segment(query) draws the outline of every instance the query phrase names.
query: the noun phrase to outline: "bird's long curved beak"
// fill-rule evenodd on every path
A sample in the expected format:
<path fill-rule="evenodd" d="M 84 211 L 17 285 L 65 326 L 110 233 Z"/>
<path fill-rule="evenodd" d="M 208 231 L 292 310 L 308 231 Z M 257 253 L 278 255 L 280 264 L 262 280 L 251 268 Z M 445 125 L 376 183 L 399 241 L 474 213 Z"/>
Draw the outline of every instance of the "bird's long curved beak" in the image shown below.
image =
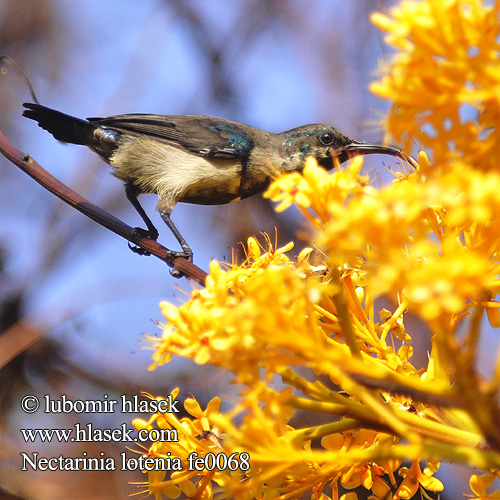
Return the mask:
<path fill-rule="evenodd" d="M 418 165 L 415 159 L 403 152 L 398 148 L 374 143 L 352 142 L 352 143 L 344 147 L 340 155 L 339 156 L 341 161 L 344 161 L 358 155 L 381 154 L 395 156 L 409 163 L 413 168 L 417 168 Z"/>

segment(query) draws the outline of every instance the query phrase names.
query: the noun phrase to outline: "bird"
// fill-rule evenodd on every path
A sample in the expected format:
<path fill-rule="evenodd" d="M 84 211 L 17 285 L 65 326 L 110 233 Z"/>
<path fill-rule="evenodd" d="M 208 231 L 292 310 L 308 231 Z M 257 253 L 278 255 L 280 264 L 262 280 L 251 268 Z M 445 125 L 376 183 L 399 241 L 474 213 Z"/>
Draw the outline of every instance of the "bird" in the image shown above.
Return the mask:
<path fill-rule="evenodd" d="M 183 257 L 191 261 L 194 253 L 170 218 L 172 210 L 178 202 L 206 205 L 216 205 L 234 202 L 265 191 L 271 180 L 281 173 L 303 171 L 307 158 L 313 157 L 321 167 L 329 170 L 357 155 L 380 154 L 395 156 L 415 166 L 415 160 L 396 147 L 354 140 L 328 124 L 309 124 L 279 133 L 273 133 L 232 121 L 202 115 L 175 115 L 127 114 L 98 118 L 80 119 L 39 104 L 25 103 L 23 116 L 36 121 L 40 127 L 62 142 L 86 146 L 112 167 L 113 174 L 124 182 L 126 196 L 145 223 L 147 229 L 134 228 L 135 234 L 157 240 L 159 233 L 139 202 L 138 195 L 150 192 L 158 196 L 157 210 L 183 250 L 170 252 L 169 258 Z M 148 253 L 140 249 L 130 247 L 138 253 Z"/>

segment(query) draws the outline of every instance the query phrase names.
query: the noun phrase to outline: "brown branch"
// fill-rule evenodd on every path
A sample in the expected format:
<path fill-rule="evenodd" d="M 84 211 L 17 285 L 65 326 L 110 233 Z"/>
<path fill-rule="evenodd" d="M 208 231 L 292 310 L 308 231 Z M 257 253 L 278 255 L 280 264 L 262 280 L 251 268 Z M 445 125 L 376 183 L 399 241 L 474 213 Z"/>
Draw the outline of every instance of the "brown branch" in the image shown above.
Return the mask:
<path fill-rule="evenodd" d="M 0 128 L 0 152 L 9 160 L 16 165 L 46 189 L 80 212 L 101 225 L 140 247 L 182 273 L 182 274 L 204 286 L 207 273 L 183 257 L 169 258 L 169 250 L 157 242 L 147 237 L 137 235 L 133 228 L 83 197 L 54 177 L 39 165 L 33 158 L 17 149 L 7 138 Z"/>

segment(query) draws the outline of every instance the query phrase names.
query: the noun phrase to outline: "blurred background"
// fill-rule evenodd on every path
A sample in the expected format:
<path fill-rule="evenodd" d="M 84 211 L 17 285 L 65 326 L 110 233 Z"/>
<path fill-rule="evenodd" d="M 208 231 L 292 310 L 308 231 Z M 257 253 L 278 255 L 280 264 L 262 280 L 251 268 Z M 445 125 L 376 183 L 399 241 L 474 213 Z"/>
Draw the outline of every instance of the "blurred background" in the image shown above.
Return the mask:
<path fill-rule="evenodd" d="M 221 117 L 275 132 L 314 122 L 325 122 L 360 140 L 380 141 L 383 134 L 378 124 L 387 104 L 377 100 L 366 90 L 380 60 L 391 57 L 380 34 L 369 22 L 370 12 L 387 10 L 395 2 L 375 0 L 239 0 L 106 0 L 0 0 L 0 53 L 14 58 L 30 79 L 42 104 L 82 118 L 136 112 L 162 114 L 203 114 Z M 120 394 L 137 395 L 143 390 L 165 396 L 175 387 L 181 387 L 180 399 L 190 392 L 203 404 L 216 395 L 222 395 L 225 405 L 232 401 L 225 374 L 178 359 L 152 373 L 147 371 L 151 353 L 141 348 L 142 334 L 159 334 L 160 300 L 181 302 L 194 285 L 188 280 L 173 280 L 167 267 L 157 259 L 134 255 L 123 240 L 71 209 L 0 156 L 0 332 L 0 499 L 15 498 L 119 499 L 136 490 L 127 482 L 147 480 L 139 472 L 21 472 L 20 452 L 39 451 L 41 456 L 80 456 L 84 450 L 91 456 L 118 456 L 125 448 L 125 443 L 25 443 L 20 428 L 71 428 L 76 421 L 103 428 L 129 424 L 135 415 L 85 415 L 23 414 L 18 403 L 25 394 L 76 399 L 118 399 Z M 110 175 L 110 168 L 86 148 L 60 144 L 32 121 L 21 118 L 22 103 L 31 100 L 28 90 L 9 65 L 0 75 L 0 125 L 12 142 L 76 191 L 133 226 L 142 223 L 126 199 L 121 182 Z M 195 252 L 195 264 L 206 270 L 211 259 L 230 260 L 239 243 L 264 230 L 281 245 L 295 238 L 295 255 L 301 250 L 301 218 L 292 210 L 276 216 L 269 202 L 258 196 L 237 203 L 214 207 L 178 204 L 172 218 Z M 154 210 L 156 198 L 150 195 L 140 199 L 160 231 L 160 243 L 177 250 L 175 241 Z M 367 168 L 380 179 L 393 158 L 366 157 Z M 459 494 L 467 488 L 457 483 Z"/>

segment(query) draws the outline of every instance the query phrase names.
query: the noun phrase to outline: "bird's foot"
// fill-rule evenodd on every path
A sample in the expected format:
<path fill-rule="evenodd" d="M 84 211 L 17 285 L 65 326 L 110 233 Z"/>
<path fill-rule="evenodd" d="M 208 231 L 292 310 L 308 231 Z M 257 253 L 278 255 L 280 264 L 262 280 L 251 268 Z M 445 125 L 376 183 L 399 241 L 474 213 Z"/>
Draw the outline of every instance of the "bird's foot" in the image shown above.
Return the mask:
<path fill-rule="evenodd" d="M 193 253 L 190 249 L 183 251 L 178 251 L 168 250 L 165 259 L 167 264 L 173 268 L 170 273 L 173 277 L 179 279 L 185 276 L 183 272 L 176 268 L 173 262 L 176 258 L 184 258 L 191 262 L 193 261 Z"/>
<path fill-rule="evenodd" d="M 157 229 L 150 230 L 146 230 L 142 228 L 134 227 L 132 233 L 132 237 L 134 238 L 138 237 L 139 238 L 143 237 L 151 239 L 156 241 L 159 235 Z M 151 253 L 139 246 L 129 241 L 128 244 L 129 248 L 135 253 L 139 255 L 149 256 Z"/>

